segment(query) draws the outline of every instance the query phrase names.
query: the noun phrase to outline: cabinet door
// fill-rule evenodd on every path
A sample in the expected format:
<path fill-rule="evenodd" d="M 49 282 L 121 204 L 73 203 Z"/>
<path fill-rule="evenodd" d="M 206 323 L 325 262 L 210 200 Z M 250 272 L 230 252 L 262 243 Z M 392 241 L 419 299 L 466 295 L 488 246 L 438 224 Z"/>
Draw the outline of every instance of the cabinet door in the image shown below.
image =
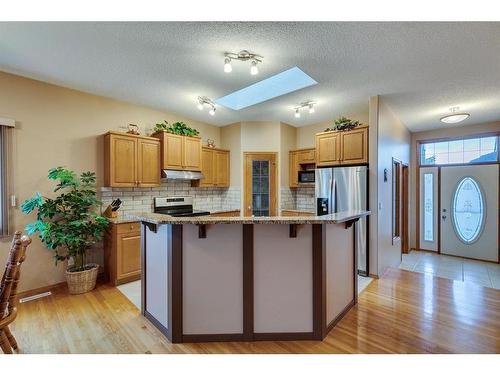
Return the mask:
<path fill-rule="evenodd" d="M 314 163 L 315 161 L 315 150 L 313 149 L 310 149 L 306 150 L 300 150 L 298 156 L 298 163 Z"/>
<path fill-rule="evenodd" d="M 340 160 L 340 138 L 339 133 L 335 132 L 329 133 L 324 133 L 316 135 L 316 152 L 317 166 L 327 166 L 339 164 Z"/>
<path fill-rule="evenodd" d="M 160 185 L 160 176 L 161 172 L 160 161 L 160 142 L 155 140 L 151 140 L 139 139 L 138 142 L 138 186 L 145 187 L 154 187 Z"/>
<path fill-rule="evenodd" d="M 183 137 L 183 168 L 186 170 L 197 171 L 201 171 L 201 149 L 202 151 L 201 143 L 201 139 L 193 137 Z"/>
<path fill-rule="evenodd" d="M 163 153 L 162 168 L 166 169 L 183 170 L 183 137 L 179 135 L 167 133 L 163 133 Z"/>
<path fill-rule="evenodd" d="M 137 157 L 137 139 L 131 137 L 112 134 L 109 137 L 109 155 L 105 156 L 110 158 L 106 162 L 109 166 L 110 175 L 109 182 L 109 186 L 114 187 L 131 187 L 136 186 L 137 178 L 137 165 L 136 161 Z"/>
<path fill-rule="evenodd" d="M 129 233 L 117 235 L 117 280 L 135 276 L 141 273 L 140 252 L 140 242 L 141 236 L 140 232 L 131 232 Z"/>
<path fill-rule="evenodd" d="M 215 157 L 214 159 L 215 153 L 213 149 L 202 148 L 202 159 L 201 170 L 204 176 L 205 177 L 199 181 L 199 186 L 212 186 L 215 182 L 214 176 L 215 174 Z"/>
<path fill-rule="evenodd" d="M 215 163 L 216 167 L 215 171 L 215 182 L 216 186 L 225 187 L 229 187 L 229 153 L 226 151 L 215 151 Z"/>
<path fill-rule="evenodd" d="M 290 187 L 294 188 L 298 186 L 298 153 L 294 151 L 290 151 L 292 152 L 289 152 L 289 187 Z"/>
<path fill-rule="evenodd" d="M 368 128 L 362 128 L 360 129 L 356 129 L 349 131 L 340 133 L 341 137 L 341 164 L 351 164 L 368 163 Z"/>

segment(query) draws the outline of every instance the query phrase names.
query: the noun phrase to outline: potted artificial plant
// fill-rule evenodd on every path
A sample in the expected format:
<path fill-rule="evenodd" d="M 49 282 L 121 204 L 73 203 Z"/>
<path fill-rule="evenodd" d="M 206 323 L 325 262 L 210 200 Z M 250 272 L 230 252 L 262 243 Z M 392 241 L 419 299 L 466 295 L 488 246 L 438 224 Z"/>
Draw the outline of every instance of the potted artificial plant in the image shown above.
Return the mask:
<path fill-rule="evenodd" d="M 61 192 L 56 198 L 43 197 L 38 191 L 35 196 L 23 202 L 21 209 L 25 215 L 37 210 L 37 220 L 27 225 L 26 229 L 29 234 L 38 233 L 40 239 L 48 249 L 53 250 L 56 264 L 60 261 L 68 261 L 66 276 L 69 292 L 73 294 L 85 293 L 95 288 L 99 264 L 87 263 L 86 259 L 88 250 L 95 244 L 101 240 L 104 231 L 108 224 L 108 220 L 96 213 L 100 203 L 96 197 L 95 172 L 84 172 L 78 178 L 75 172 L 66 169 L 62 167 L 50 169 L 48 175 L 48 179 L 59 181 L 53 192 Z"/>
<path fill-rule="evenodd" d="M 184 122 L 180 121 L 169 124 L 165 119 L 164 122 L 155 124 L 153 131 L 155 133 L 163 131 L 168 133 L 187 136 L 194 137 L 199 135 L 199 131 L 186 125 Z"/>

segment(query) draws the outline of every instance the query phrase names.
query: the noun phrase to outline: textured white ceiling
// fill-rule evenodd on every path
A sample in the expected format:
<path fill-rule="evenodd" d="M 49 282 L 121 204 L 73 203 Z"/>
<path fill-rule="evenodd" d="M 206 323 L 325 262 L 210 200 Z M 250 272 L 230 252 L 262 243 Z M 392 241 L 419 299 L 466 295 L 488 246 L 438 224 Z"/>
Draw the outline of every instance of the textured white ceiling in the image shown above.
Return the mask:
<path fill-rule="evenodd" d="M 342 114 L 360 114 L 367 116 L 369 96 L 380 94 L 412 132 L 445 126 L 438 121 L 454 105 L 472 114 L 464 125 L 500 119 L 500 23 L 285 23 L 281 22 L 251 23 L 228 22 L 212 23 L 169 23 L 0 23 L 0 70 L 6 71 L 76 89 L 177 113 L 216 125 L 223 125 L 238 121 L 275 120 L 301 126 L 332 119 Z M 196 108 L 196 97 L 202 94 L 214 99 L 286 69 L 297 65 L 320 84 L 238 111 L 219 107 L 216 116 L 212 117 Z M 223 51 L 237 52 L 243 48 L 265 56 L 258 76 L 249 75 L 249 63 L 234 62 L 232 74 L 223 73 Z M 299 119 L 294 119 L 292 107 L 305 100 L 317 100 L 316 114 L 305 114 Z"/>

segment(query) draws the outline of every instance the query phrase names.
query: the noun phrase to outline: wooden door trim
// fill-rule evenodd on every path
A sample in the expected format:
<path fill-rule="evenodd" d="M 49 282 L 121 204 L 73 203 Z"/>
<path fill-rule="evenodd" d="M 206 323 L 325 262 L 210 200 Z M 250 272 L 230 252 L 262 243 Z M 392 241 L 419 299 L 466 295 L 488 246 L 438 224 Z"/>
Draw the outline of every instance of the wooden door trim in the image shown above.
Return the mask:
<path fill-rule="evenodd" d="M 243 152 L 243 167 L 244 175 L 243 188 L 244 192 L 243 203 L 243 215 L 247 217 L 249 203 L 248 199 L 251 199 L 251 185 L 250 176 L 247 172 L 247 161 L 251 158 L 257 160 L 271 160 L 270 181 L 269 191 L 270 197 L 269 206 L 270 216 L 277 216 L 277 194 L 278 164 L 278 152 L 254 152 L 250 151 L 248 152 Z M 273 168 L 275 172 L 272 172 Z"/>
<path fill-rule="evenodd" d="M 410 246 L 409 245 L 409 199 L 410 195 L 409 188 L 410 187 L 409 182 L 410 169 L 408 164 L 402 162 L 401 174 L 402 172 L 402 180 L 401 178 L 402 186 L 402 211 L 401 215 L 402 217 L 401 221 L 402 229 L 401 227 L 402 247 L 402 253 L 409 253 Z"/>

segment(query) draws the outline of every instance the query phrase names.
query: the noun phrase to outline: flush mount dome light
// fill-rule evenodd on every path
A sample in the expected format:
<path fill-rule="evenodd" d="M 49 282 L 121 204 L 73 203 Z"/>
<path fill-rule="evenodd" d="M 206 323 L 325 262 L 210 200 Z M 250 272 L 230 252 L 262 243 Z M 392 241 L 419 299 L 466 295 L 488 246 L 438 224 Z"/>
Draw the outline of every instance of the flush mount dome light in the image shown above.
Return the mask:
<path fill-rule="evenodd" d="M 468 113 L 456 113 L 459 111 L 459 107 L 453 107 L 449 109 L 452 113 L 452 114 L 445 116 L 440 119 L 441 122 L 449 124 L 452 124 L 461 122 L 467 119 L 471 115 Z"/>

